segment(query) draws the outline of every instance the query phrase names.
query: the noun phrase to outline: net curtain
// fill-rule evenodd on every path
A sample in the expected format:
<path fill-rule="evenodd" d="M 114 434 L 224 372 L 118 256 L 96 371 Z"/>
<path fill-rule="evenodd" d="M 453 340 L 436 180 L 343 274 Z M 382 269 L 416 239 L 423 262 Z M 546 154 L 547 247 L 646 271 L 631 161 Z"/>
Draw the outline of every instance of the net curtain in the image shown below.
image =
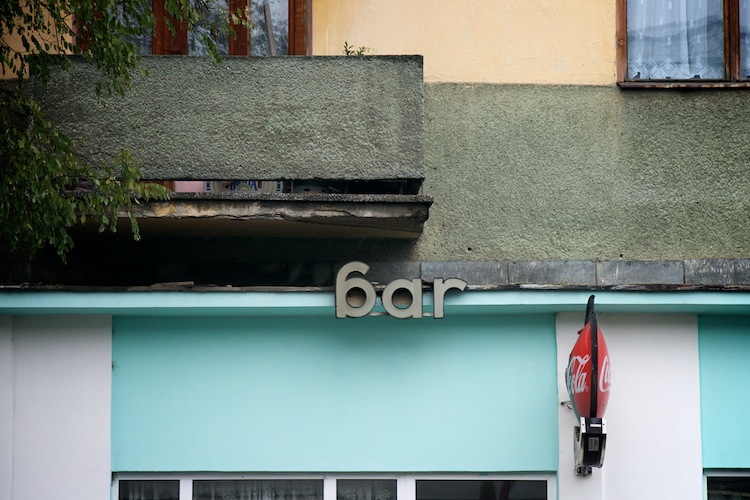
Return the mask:
<path fill-rule="evenodd" d="M 657 80 L 672 79 L 725 79 L 723 51 L 723 16 L 721 0 L 628 0 L 627 9 L 628 53 L 628 78 L 633 79 L 653 79 Z"/>
<path fill-rule="evenodd" d="M 219 480 L 215 481 L 193 481 L 193 500 L 322 500 L 323 492 L 322 481 L 314 480 Z"/>

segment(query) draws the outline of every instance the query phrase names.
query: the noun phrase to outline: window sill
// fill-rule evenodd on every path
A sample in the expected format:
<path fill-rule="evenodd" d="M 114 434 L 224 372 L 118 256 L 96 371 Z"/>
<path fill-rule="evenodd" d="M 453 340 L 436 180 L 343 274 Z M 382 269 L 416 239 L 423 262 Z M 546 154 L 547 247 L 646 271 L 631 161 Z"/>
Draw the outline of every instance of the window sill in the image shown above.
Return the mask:
<path fill-rule="evenodd" d="M 677 80 L 673 81 L 653 80 L 645 80 L 643 81 L 623 81 L 617 82 L 618 87 L 625 89 L 733 89 L 750 88 L 750 81 L 740 81 L 736 82 L 724 81 L 693 81 Z"/>

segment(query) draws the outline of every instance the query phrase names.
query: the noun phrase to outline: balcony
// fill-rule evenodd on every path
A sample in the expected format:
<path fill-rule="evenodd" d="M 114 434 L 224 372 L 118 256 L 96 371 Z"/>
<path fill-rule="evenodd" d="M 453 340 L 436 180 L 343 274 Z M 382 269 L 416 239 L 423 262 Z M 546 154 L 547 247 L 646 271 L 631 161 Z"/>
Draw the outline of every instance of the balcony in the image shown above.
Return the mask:
<path fill-rule="evenodd" d="M 124 149 L 129 149 L 143 171 L 143 178 L 162 181 L 247 182 L 270 179 L 282 187 L 272 192 L 223 189 L 206 192 L 174 193 L 170 202 L 154 202 L 137 207 L 135 213 L 144 234 L 178 235 L 356 238 L 418 238 L 433 200 L 418 194 L 424 177 L 422 57 L 414 56 L 245 58 L 229 57 L 218 64 L 204 58 L 156 56 L 142 58 L 147 75 L 133 75 L 133 88 L 124 95 L 95 95 L 94 88 L 99 76 L 94 68 L 78 60 L 73 71 L 57 73 L 47 88 L 31 85 L 34 93 L 53 120 L 76 141 L 79 153 L 94 162 L 105 162 Z"/>

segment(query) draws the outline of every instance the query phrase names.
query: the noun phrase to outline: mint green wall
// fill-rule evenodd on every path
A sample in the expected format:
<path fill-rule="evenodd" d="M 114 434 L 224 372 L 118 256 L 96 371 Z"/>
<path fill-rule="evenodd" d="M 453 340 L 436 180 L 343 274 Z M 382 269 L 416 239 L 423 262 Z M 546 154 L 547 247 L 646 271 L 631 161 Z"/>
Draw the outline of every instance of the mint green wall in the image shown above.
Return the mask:
<path fill-rule="evenodd" d="M 703 464 L 705 468 L 750 468 L 750 428 L 747 423 L 750 416 L 750 397 L 748 390 L 750 383 L 750 316 L 700 316 L 699 321 L 699 337 L 701 384 L 701 407 Z"/>
<path fill-rule="evenodd" d="M 205 318 L 163 317 L 116 317 L 113 326 L 112 463 L 113 471 L 480 471 L 551 471 L 557 468 L 556 346 L 553 314 L 526 316 L 485 315 L 401 321 L 384 316 L 339 321 L 331 317 L 221 317 Z"/>

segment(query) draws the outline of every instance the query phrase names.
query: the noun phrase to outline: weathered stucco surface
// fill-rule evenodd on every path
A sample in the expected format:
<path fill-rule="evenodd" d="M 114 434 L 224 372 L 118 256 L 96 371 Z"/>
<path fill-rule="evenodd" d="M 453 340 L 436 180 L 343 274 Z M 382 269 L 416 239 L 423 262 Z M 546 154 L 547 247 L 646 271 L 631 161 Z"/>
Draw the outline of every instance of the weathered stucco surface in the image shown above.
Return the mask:
<path fill-rule="evenodd" d="M 435 198 L 418 249 L 419 260 L 620 259 L 635 260 L 744 257 L 750 255 L 750 102 L 743 90 L 701 91 L 688 92 L 642 90 L 624 91 L 615 87 L 502 85 L 428 84 L 425 88 L 426 179 L 422 192 Z"/>
<path fill-rule="evenodd" d="M 395 105 L 380 87 L 372 95 L 361 85 L 353 98 L 326 94 L 351 117 L 368 116 L 366 123 L 333 120 L 330 111 L 305 98 L 305 89 L 298 86 L 299 97 L 291 100 L 283 93 L 272 93 L 261 106 L 265 115 L 241 119 L 258 134 L 249 147 L 290 160 L 274 171 L 276 163 L 261 172 L 301 177 L 319 175 L 357 178 L 425 176 L 421 194 L 434 199 L 422 234 L 416 240 L 313 238 L 306 235 L 248 231 L 238 238 L 218 237 L 192 230 L 170 236 L 145 234 L 142 241 L 134 243 L 125 230 L 114 236 L 80 235 L 64 269 L 49 271 L 65 275 L 48 280 L 81 284 L 123 284 L 171 281 L 224 284 L 331 284 L 333 267 L 352 259 L 420 272 L 420 266 L 474 275 L 491 271 L 493 284 L 538 283 L 599 284 L 726 285 L 750 283 L 750 118 L 750 102 L 744 90 L 698 91 L 621 90 L 614 86 L 563 86 L 468 84 L 425 84 L 423 137 L 396 138 L 405 130 L 423 129 L 389 106 Z M 217 108 L 209 112 L 193 104 L 192 97 L 211 92 L 225 68 L 166 59 L 173 78 L 181 66 L 193 83 L 184 87 L 190 98 L 178 99 L 172 90 L 163 96 L 173 118 L 197 126 L 201 134 L 167 126 L 141 104 L 129 111 L 126 106 L 145 97 L 139 81 L 133 95 L 110 107 L 103 120 L 95 146 L 106 148 L 114 141 L 146 132 L 156 134 L 134 154 L 156 157 L 166 151 L 165 164 L 148 163 L 156 174 L 179 163 L 187 176 L 206 177 L 242 165 L 249 156 L 242 148 L 227 144 L 203 126 L 207 116 L 215 123 L 238 116 L 227 93 L 212 96 Z M 329 113 L 310 120 L 321 128 L 284 143 L 267 131 L 291 114 Z M 382 66 L 373 59 L 343 58 L 303 58 L 298 61 L 317 75 L 339 65 L 361 64 L 376 82 Z M 73 128 L 85 117 L 96 124 L 94 111 L 73 100 L 54 107 L 53 99 L 70 99 L 59 89 L 49 97 L 54 110 L 79 108 L 80 116 L 68 120 Z M 394 136 L 385 154 L 371 142 L 357 142 L 357 134 Z M 312 152 L 329 154 L 329 169 L 303 162 Z M 217 74 L 202 80 L 196 67 Z M 400 170 L 406 156 L 417 161 Z M 389 122 L 375 124 L 380 111 Z M 474 282 L 485 284 L 488 278 L 475 275 Z M 396 78 L 388 69 L 385 78 Z"/>
<path fill-rule="evenodd" d="M 134 75 L 133 88 L 124 95 L 104 96 L 98 100 L 93 92 L 98 76 L 92 67 L 79 61 L 73 71 L 56 74 L 48 90 L 35 90 L 50 116 L 78 141 L 80 150 L 86 154 L 96 153 L 107 159 L 127 147 L 141 165 L 145 179 L 422 179 L 423 175 L 423 93 L 421 56 L 349 57 L 226 58 L 218 65 L 205 58 L 156 56 L 142 58 L 149 77 Z"/>

